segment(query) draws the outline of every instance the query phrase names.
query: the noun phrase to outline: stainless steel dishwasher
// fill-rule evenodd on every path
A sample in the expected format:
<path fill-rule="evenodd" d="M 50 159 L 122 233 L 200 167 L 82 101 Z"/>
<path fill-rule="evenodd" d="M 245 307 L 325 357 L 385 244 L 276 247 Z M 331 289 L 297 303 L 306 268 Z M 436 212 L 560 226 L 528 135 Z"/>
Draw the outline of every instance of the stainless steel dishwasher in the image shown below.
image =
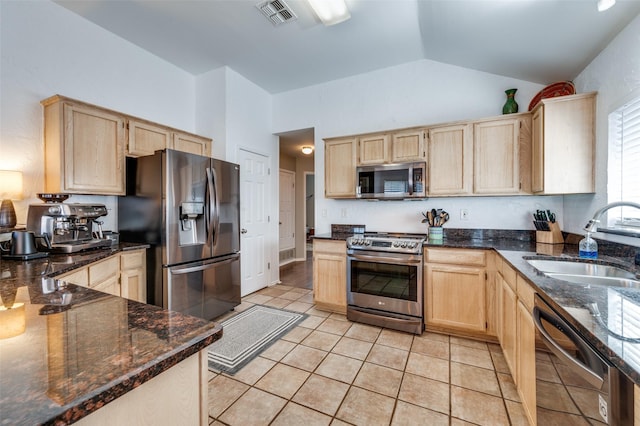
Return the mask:
<path fill-rule="evenodd" d="M 536 381 L 537 423 L 541 425 L 633 425 L 634 417 L 633 383 L 621 372 L 593 348 L 550 306 L 536 294 L 533 315 L 538 334 L 550 352 L 540 351 L 536 352 Z"/>

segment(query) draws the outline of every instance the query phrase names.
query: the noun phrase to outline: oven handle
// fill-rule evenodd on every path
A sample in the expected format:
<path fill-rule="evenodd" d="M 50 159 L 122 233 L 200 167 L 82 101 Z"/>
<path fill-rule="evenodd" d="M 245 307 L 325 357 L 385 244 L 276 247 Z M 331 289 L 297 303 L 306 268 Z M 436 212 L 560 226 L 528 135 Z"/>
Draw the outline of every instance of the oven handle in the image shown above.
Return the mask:
<path fill-rule="evenodd" d="M 370 255 L 356 254 L 351 254 L 347 256 L 349 259 L 366 261 L 379 262 L 388 262 L 396 264 L 405 265 L 411 265 L 420 264 L 422 261 L 422 259 L 416 256 L 412 256 L 410 259 L 406 259 L 393 257 L 388 257 L 376 255 L 374 256 Z"/>

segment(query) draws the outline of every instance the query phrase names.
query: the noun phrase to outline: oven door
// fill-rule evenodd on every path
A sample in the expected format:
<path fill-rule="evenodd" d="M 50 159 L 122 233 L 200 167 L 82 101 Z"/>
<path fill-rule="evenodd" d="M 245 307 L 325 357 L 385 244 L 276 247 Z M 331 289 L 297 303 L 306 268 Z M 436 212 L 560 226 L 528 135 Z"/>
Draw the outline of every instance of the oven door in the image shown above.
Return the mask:
<path fill-rule="evenodd" d="M 418 317 L 422 318 L 422 256 L 418 255 L 354 250 L 348 250 L 347 299 L 348 305 Z"/>

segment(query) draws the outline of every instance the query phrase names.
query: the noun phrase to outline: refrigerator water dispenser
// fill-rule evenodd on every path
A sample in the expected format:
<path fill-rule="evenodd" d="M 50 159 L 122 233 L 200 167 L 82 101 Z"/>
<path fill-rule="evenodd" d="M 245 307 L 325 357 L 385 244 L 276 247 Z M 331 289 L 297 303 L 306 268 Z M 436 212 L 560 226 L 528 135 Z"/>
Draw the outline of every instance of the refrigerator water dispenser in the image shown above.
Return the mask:
<path fill-rule="evenodd" d="M 204 202 L 182 202 L 180 206 L 180 217 L 181 225 L 179 231 L 179 245 L 190 245 L 204 243 L 204 241 L 198 241 L 197 223 L 197 219 L 203 216 L 204 212 Z"/>

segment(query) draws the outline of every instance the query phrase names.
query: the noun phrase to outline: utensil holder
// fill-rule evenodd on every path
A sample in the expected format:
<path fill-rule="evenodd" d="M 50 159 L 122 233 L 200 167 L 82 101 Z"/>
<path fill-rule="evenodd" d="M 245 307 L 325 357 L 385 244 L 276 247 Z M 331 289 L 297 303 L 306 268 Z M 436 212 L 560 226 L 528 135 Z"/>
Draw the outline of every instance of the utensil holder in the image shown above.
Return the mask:
<path fill-rule="evenodd" d="M 558 223 L 547 222 L 551 231 L 536 231 L 536 243 L 553 244 L 564 244 L 564 239 L 562 233 L 559 227 Z"/>
<path fill-rule="evenodd" d="M 428 232 L 428 239 L 431 240 L 442 240 L 443 238 L 443 228 L 439 226 L 430 226 Z"/>

